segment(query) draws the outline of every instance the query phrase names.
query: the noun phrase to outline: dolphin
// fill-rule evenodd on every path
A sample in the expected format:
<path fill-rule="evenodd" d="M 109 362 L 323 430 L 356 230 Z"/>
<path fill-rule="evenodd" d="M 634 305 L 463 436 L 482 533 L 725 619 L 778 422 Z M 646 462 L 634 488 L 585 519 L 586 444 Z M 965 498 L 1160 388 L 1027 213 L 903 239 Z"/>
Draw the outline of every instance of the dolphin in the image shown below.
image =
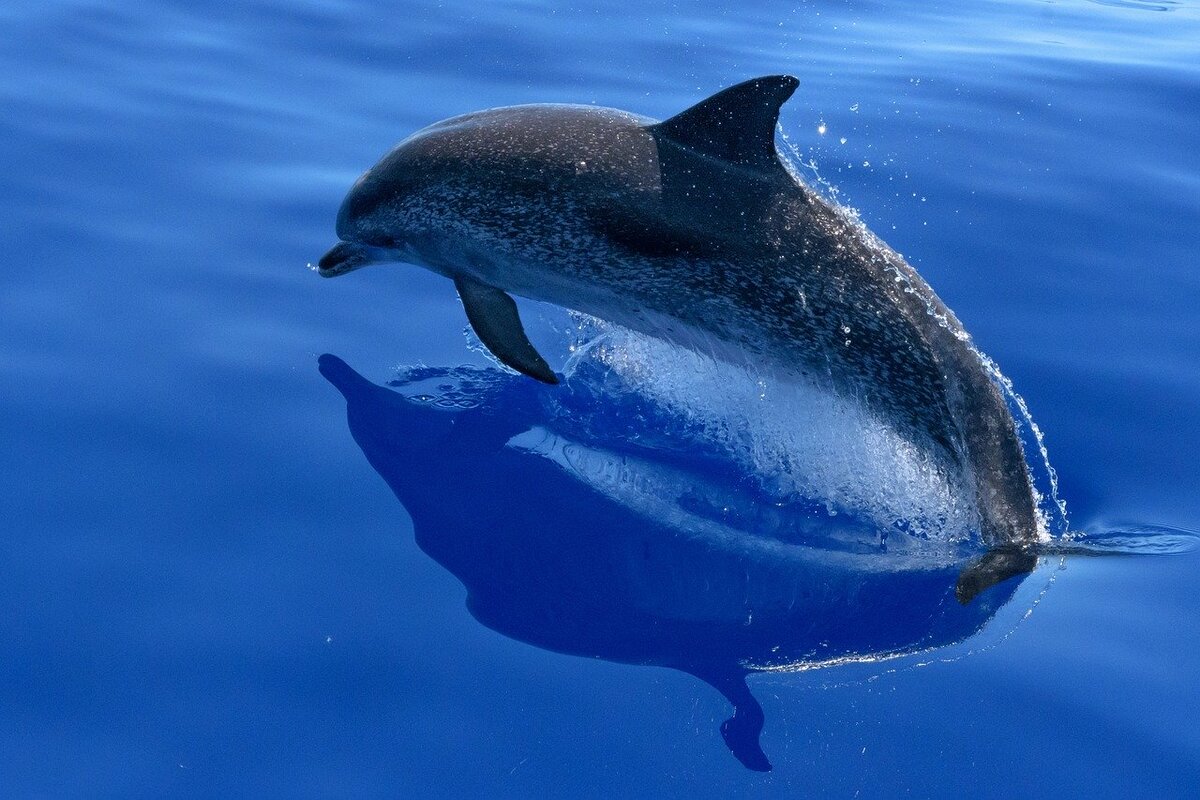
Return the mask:
<path fill-rule="evenodd" d="M 453 280 L 473 330 L 500 362 L 547 384 L 559 380 L 525 335 L 512 294 L 553 303 L 726 360 L 810 382 L 860 405 L 902 434 L 940 469 L 962 477 L 973 492 L 982 541 L 995 550 L 982 572 L 1007 573 L 1034 563 L 1028 554 L 1043 528 L 1017 428 L 1001 391 L 959 320 L 907 262 L 850 216 L 807 186 L 782 162 L 774 142 L 780 108 L 800 84 L 794 76 L 759 77 L 730 87 L 662 122 L 615 109 L 575 105 L 526 105 L 472 112 L 430 125 L 399 143 L 354 184 L 337 214 L 338 244 L 319 260 L 319 275 L 332 278 L 370 264 L 401 261 L 426 267 Z"/>

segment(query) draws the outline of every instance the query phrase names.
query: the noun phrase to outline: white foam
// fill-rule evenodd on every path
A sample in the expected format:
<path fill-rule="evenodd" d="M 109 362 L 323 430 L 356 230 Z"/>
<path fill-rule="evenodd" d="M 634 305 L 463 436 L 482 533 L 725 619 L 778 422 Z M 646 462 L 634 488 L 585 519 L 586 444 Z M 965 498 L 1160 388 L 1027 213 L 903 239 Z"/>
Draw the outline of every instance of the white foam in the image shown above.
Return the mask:
<path fill-rule="evenodd" d="M 979 525 L 973 497 L 959 474 L 951 474 L 925 452 L 855 401 L 801 380 L 759 373 L 751 366 L 730 364 L 668 343 L 579 315 L 578 340 L 567 370 L 570 376 L 588 361 L 619 376 L 620 382 L 699 430 L 705 440 L 721 450 L 778 502 L 822 502 L 830 515 L 844 513 L 868 520 L 884 532 L 903 532 L 913 537 L 950 543 L 968 540 Z"/>

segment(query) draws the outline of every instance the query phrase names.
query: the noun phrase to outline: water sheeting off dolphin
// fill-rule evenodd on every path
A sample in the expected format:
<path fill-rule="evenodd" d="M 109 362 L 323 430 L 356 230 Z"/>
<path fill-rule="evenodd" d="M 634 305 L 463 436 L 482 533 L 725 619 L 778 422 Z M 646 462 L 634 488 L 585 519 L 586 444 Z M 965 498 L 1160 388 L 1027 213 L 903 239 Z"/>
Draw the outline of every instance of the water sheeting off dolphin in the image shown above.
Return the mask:
<path fill-rule="evenodd" d="M 961 324 L 903 258 L 796 178 L 781 161 L 773 141 L 781 105 L 799 86 L 794 77 L 772 75 L 733 86 L 661 123 L 615 109 L 564 105 L 531 105 L 482 111 L 439 122 L 408 137 L 356 182 L 336 218 L 340 242 L 319 261 L 320 275 L 332 278 L 373 262 L 402 261 L 422 265 L 454 280 L 474 331 L 500 361 L 547 384 L 558 379 L 526 337 L 510 294 L 553 303 L 728 360 L 749 359 L 759 369 L 808 381 L 860 405 L 896 429 L 940 467 L 960 475 L 973 492 L 982 539 L 1002 553 L 981 566 L 1000 575 L 1033 563 L 1027 555 L 1004 556 L 1037 540 L 1040 529 L 1036 497 L 1009 407 Z"/>

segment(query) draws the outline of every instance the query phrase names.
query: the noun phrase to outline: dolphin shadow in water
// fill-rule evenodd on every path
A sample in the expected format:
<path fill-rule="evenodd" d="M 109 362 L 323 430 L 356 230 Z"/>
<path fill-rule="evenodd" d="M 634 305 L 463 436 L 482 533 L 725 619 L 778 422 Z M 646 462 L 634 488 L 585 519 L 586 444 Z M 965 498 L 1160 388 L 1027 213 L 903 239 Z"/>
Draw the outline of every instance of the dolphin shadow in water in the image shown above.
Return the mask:
<path fill-rule="evenodd" d="M 772 767 L 759 742 L 765 714 L 745 681 L 752 672 L 910 653 L 952 644 L 975 634 L 1011 596 L 1021 581 L 977 581 L 970 605 L 959 602 L 961 563 L 891 564 L 882 553 L 844 551 L 813 544 L 813 531 L 766 510 L 750 522 L 732 526 L 711 509 L 728 507 L 737 491 L 692 466 L 630 453 L 600 432 L 563 434 L 546 386 L 495 370 L 412 370 L 396 383 L 406 394 L 370 383 L 333 355 L 320 357 L 320 373 L 346 397 L 351 435 L 410 514 L 418 546 L 465 584 L 469 612 L 482 624 L 509 637 L 555 652 L 681 670 L 711 685 L 731 703 L 735 712 L 719 729 L 729 749 L 748 769 L 766 771 Z M 991 555 L 993 571 L 1012 570 L 1011 558 Z M 421 391 L 431 381 L 437 397 Z"/>

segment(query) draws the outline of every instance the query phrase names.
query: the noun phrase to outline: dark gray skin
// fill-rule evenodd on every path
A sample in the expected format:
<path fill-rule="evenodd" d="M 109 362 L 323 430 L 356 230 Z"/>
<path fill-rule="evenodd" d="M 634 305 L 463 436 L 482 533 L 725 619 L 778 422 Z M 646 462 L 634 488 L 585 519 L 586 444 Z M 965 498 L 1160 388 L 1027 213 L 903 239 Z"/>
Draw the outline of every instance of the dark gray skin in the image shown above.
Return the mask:
<path fill-rule="evenodd" d="M 474 329 L 502 362 L 551 384 L 558 379 L 525 337 L 509 293 L 568 307 L 675 343 L 778 374 L 795 375 L 861 404 L 973 487 L 983 540 L 993 548 L 1020 550 L 1038 540 L 1039 526 L 1035 497 L 1013 418 L 960 322 L 902 257 L 798 180 L 780 161 L 773 139 L 780 106 L 799 85 L 794 77 L 764 77 L 732 87 L 662 123 L 612 109 L 580 106 L 534 105 L 482 111 L 436 123 L 403 141 L 357 181 L 337 215 L 338 245 L 320 261 L 320 274 L 331 278 L 368 264 L 396 260 L 419 264 L 455 280 Z"/>

